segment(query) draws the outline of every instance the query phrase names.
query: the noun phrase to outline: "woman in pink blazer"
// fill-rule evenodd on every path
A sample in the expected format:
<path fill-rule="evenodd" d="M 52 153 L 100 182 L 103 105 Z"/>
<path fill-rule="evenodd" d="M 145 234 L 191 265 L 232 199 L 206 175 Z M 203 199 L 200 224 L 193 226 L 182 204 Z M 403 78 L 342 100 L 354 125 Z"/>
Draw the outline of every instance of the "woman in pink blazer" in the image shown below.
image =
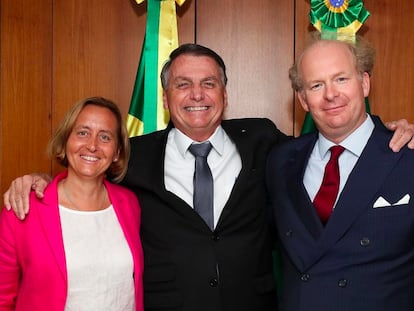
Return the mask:
<path fill-rule="evenodd" d="M 37 199 L 33 192 L 30 199 L 31 211 L 24 221 L 17 219 L 14 214 L 3 209 L 0 215 L 0 310 L 46 310 L 50 311 L 67 310 L 113 310 L 138 311 L 143 310 L 142 282 L 143 256 L 139 235 L 140 221 L 140 206 L 134 193 L 107 180 L 120 181 L 126 172 L 129 155 L 128 140 L 119 109 L 114 103 L 102 98 L 89 98 L 77 104 L 71 109 L 58 129 L 49 146 L 49 152 L 68 169 L 59 174 L 47 188 L 43 199 Z"/>

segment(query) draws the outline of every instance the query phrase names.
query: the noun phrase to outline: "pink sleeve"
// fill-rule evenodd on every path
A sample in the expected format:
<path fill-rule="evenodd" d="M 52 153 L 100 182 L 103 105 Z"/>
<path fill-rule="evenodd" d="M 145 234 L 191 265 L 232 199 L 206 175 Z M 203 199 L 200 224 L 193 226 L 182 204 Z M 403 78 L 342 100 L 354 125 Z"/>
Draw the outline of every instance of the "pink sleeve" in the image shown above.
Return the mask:
<path fill-rule="evenodd" d="M 14 310 L 19 287 L 20 267 L 18 262 L 17 251 L 15 243 L 16 239 L 16 225 L 19 221 L 14 214 L 14 213 L 3 208 L 0 214 L 0 311 L 9 310 Z"/>

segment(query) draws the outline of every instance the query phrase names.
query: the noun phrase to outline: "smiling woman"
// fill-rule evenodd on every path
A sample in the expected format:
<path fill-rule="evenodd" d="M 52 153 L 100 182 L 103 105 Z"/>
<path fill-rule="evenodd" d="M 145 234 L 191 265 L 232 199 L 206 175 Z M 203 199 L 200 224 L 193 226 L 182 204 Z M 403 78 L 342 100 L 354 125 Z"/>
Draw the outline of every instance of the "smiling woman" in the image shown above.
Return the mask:
<path fill-rule="evenodd" d="M 48 150 L 50 155 L 68 169 L 56 177 L 47 189 L 42 200 L 30 197 L 31 213 L 24 222 L 17 220 L 15 216 L 4 209 L 0 217 L 0 307 L 11 306 L 13 310 L 26 310 L 30 304 L 30 310 L 43 310 L 47 302 L 48 310 L 123 310 L 134 311 L 143 309 L 142 286 L 143 255 L 139 239 L 140 209 L 136 196 L 130 191 L 107 180 L 120 181 L 125 174 L 129 157 L 129 143 L 121 114 L 117 106 L 110 101 L 99 97 L 93 97 L 79 102 L 68 112 L 50 142 Z M 30 258 L 30 264 L 20 258 Z M 30 284 L 37 284 L 34 288 Z"/>

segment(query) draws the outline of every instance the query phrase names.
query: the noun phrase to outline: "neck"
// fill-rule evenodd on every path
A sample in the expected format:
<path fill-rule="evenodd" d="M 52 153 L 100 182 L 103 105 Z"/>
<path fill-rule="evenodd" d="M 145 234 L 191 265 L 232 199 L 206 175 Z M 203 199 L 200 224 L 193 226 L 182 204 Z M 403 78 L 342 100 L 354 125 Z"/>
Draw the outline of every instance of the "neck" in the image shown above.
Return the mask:
<path fill-rule="evenodd" d="M 59 199 L 59 203 L 71 209 L 82 211 L 95 211 L 104 209 L 108 206 L 109 202 L 106 191 L 105 187 L 102 182 L 98 184 L 95 183 L 93 187 L 89 184 L 77 183 L 73 182 L 68 178 L 60 182 L 58 189 Z"/>

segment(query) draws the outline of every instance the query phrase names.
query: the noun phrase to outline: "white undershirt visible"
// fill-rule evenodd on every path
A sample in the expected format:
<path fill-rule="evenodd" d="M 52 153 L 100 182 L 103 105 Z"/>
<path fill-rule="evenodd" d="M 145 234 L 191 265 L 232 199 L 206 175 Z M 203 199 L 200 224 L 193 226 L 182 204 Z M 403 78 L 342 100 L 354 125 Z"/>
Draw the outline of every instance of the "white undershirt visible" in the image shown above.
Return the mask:
<path fill-rule="evenodd" d="M 208 140 L 213 147 L 208 156 L 207 161 L 210 167 L 214 181 L 214 226 L 216 226 L 219 218 L 224 207 L 229 198 L 231 192 L 242 167 L 241 158 L 234 143 L 225 132 L 220 125 Z M 193 141 L 176 128 L 172 128 L 169 132 L 165 155 L 164 168 L 164 178 L 166 190 L 170 191 L 185 201 L 189 206 L 193 207 L 193 178 L 195 167 L 195 157 L 187 150 Z"/>
<path fill-rule="evenodd" d="M 340 183 L 338 195 L 336 201 L 337 201 L 347 181 L 349 176 L 367 143 L 373 131 L 375 126 L 370 116 L 368 114 L 366 120 L 356 130 L 339 144 L 345 148 L 345 150 L 338 159 L 340 174 Z M 313 201 L 322 183 L 325 167 L 330 157 L 330 153 L 329 148 L 336 144 L 327 139 L 320 133 L 310 156 L 305 172 L 303 182 L 311 201 Z"/>
<path fill-rule="evenodd" d="M 61 220 L 68 276 L 68 292 L 65 311 L 135 311 L 135 302 L 133 272 L 133 259 L 128 245 L 112 205 L 102 211 L 87 212 L 72 210 L 60 205 L 59 208 Z"/>

